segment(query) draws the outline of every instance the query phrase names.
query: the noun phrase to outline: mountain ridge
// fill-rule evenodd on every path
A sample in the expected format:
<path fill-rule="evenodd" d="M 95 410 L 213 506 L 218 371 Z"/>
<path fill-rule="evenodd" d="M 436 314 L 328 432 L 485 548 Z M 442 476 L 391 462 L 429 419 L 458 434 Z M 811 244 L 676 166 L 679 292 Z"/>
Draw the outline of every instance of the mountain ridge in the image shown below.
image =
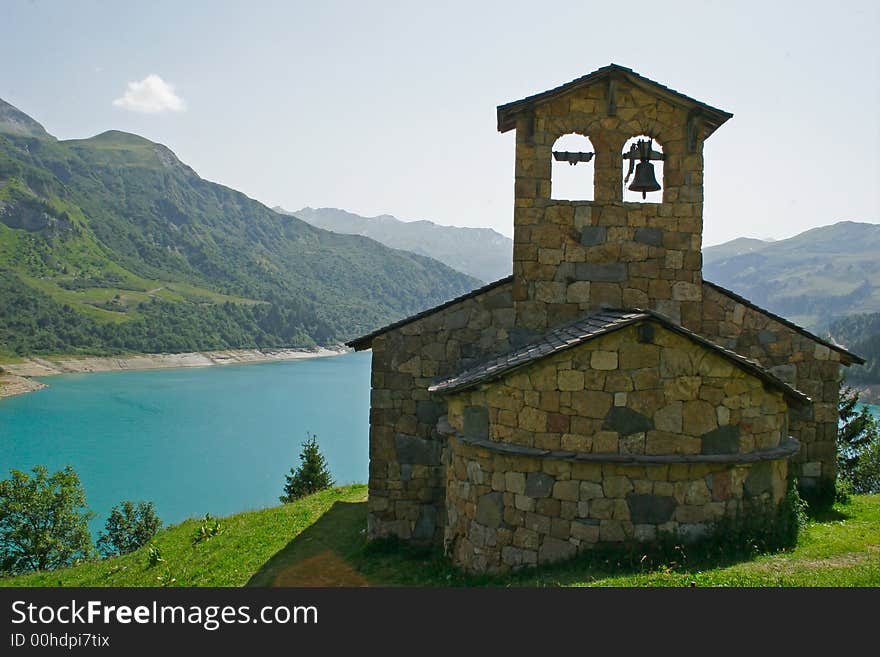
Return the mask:
<path fill-rule="evenodd" d="M 880 311 L 880 224 L 846 220 L 808 230 L 783 240 L 766 241 L 743 238 L 703 249 L 703 274 L 705 278 L 732 290 L 758 304 L 816 332 L 823 332 L 834 319 L 851 314 Z"/>
<path fill-rule="evenodd" d="M 371 238 L 392 248 L 400 249 L 431 257 L 484 282 L 492 282 L 511 274 L 513 245 L 512 240 L 490 228 L 445 226 L 428 220 L 403 221 L 389 214 L 367 217 L 336 208 L 316 208 L 306 207 L 296 211 L 289 211 L 277 205 L 274 211 L 290 216 L 294 216 L 315 226 L 338 233 L 360 235 Z"/>

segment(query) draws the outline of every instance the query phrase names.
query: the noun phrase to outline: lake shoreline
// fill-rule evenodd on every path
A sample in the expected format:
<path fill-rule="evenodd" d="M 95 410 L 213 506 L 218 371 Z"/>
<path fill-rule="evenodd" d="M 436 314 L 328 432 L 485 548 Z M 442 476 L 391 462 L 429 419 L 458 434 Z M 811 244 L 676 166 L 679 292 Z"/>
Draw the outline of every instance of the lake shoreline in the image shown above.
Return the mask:
<path fill-rule="evenodd" d="M 111 357 L 99 356 L 72 356 L 28 357 L 14 363 L 0 363 L 0 399 L 36 391 L 48 387 L 43 382 L 35 381 L 33 377 L 48 377 L 62 374 L 119 371 L 137 371 L 178 368 L 202 367 L 286 361 L 336 356 L 350 352 L 348 348 L 338 347 L 329 348 L 319 347 L 311 349 L 252 349 L 218 350 L 200 352 L 148 354 L 135 354 Z"/>

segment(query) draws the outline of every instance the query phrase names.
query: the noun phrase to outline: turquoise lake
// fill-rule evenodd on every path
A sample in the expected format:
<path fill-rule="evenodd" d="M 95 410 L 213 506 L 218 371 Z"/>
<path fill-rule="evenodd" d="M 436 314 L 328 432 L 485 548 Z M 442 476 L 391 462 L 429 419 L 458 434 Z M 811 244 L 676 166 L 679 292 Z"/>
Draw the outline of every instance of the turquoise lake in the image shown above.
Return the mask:
<path fill-rule="evenodd" d="M 300 446 L 309 432 L 315 435 L 338 484 L 368 481 L 368 432 L 371 352 L 306 360 L 184 369 L 61 375 L 42 379 L 50 388 L 0 401 L 0 478 L 7 478 L 10 467 L 25 471 L 40 463 L 53 471 L 72 464 L 82 480 L 89 506 L 97 515 L 90 525 L 95 539 L 111 508 L 122 500 L 152 500 L 166 525 L 210 513 L 217 516 L 278 504 L 287 472 L 299 463 Z"/>

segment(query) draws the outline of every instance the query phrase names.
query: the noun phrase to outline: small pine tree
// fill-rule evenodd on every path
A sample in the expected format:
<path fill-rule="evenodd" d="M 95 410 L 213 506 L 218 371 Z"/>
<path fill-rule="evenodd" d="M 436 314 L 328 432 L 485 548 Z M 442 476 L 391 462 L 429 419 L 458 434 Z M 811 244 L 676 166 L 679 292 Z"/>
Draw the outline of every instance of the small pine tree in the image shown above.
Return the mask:
<path fill-rule="evenodd" d="M 334 482 L 324 457 L 320 452 L 317 441 L 317 436 L 307 434 L 307 440 L 302 444 L 303 450 L 300 455 L 300 464 L 297 469 L 291 468 L 290 474 L 286 476 L 286 484 L 284 488 L 284 495 L 279 498 L 281 502 L 288 503 L 302 497 L 333 486 Z"/>
<path fill-rule="evenodd" d="M 856 407 L 860 400 L 859 392 L 845 385 L 840 392 L 838 408 L 840 420 L 838 435 L 838 464 L 839 476 L 856 493 L 872 493 L 880 491 L 880 424 L 873 416 L 866 405 L 857 411 Z"/>

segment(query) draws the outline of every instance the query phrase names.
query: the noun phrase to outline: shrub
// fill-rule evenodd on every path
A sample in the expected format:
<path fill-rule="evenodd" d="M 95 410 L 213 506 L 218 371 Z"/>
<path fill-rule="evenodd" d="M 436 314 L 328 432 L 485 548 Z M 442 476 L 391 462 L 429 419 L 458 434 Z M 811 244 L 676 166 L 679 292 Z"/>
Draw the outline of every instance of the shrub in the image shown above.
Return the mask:
<path fill-rule="evenodd" d="M 281 502 L 288 503 L 305 496 L 333 486 L 334 482 L 324 457 L 319 450 L 316 436 L 308 434 L 307 440 L 302 444 L 303 450 L 300 455 L 300 466 L 295 470 L 291 468 L 290 474 L 286 476 L 286 484 L 284 488 L 284 495 L 279 498 Z"/>
<path fill-rule="evenodd" d="M 792 476 L 788 476 L 785 496 L 777 506 L 769 506 L 765 504 L 745 499 L 738 513 L 732 516 L 726 516 L 713 524 L 712 539 L 719 544 L 720 552 L 728 555 L 741 554 L 749 555 L 786 549 L 796 545 L 799 534 L 807 522 L 807 503 L 800 497 L 796 479 Z"/>
<path fill-rule="evenodd" d="M 44 466 L 38 465 L 32 469 L 32 476 L 18 470 L 10 470 L 11 478 L 0 481 L 0 570 L 13 574 L 31 571 L 55 569 L 92 556 L 93 551 L 87 522 L 95 515 L 87 510 L 84 492 L 77 474 L 70 465 L 50 475 Z"/>
<path fill-rule="evenodd" d="M 133 501 L 124 501 L 112 509 L 105 525 L 106 533 L 101 533 L 97 542 L 98 551 L 105 556 L 124 555 L 134 551 L 147 543 L 155 534 L 161 526 L 161 521 L 155 511 L 153 502 L 140 502 L 136 505 Z"/>
<path fill-rule="evenodd" d="M 206 513 L 200 525 L 196 530 L 191 538 L 191 542 L 193 546 L 205 541 L 209 540 L 223 532 L 223 528 L 221 522 L 210 514 Z"/>
<path fill-rule="evenodd" d="M 152 568 L 156 566 L 160 563 L 166 561 L 162 556 L 161 551 L 159 547 L 153 543 L 151 543 L 148 549 L 148 567 Z"/>

